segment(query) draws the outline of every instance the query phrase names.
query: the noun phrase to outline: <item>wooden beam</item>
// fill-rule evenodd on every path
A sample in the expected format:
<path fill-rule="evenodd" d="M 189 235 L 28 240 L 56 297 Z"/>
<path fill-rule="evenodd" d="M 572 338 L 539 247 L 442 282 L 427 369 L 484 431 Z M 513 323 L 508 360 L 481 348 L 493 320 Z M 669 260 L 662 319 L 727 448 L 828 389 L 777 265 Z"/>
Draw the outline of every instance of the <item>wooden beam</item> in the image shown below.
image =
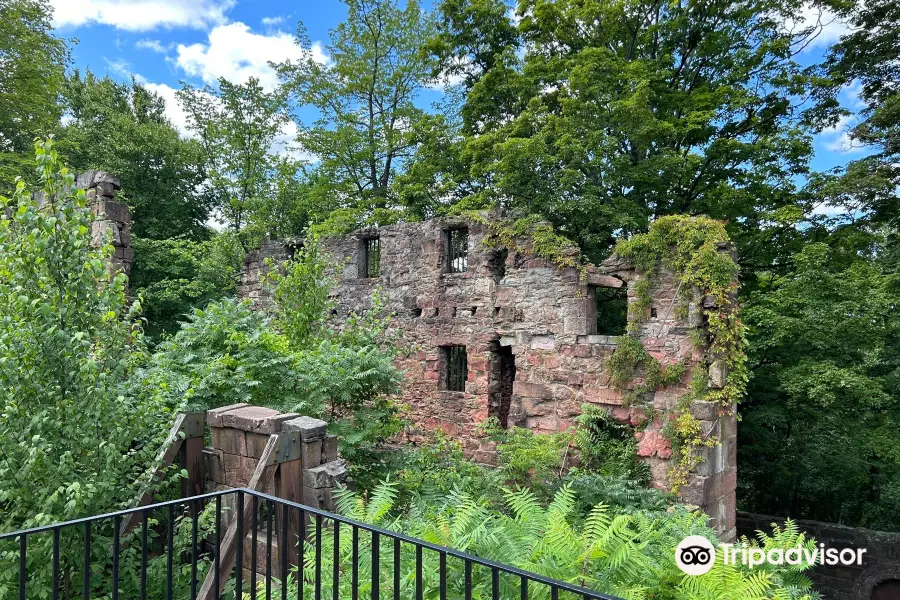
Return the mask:
<path fill-rule="evenodd" d="M 186 422 L 189 422 L 188 414 L 179 412 L 156 460 L 157 465 L 149 474 L 146 486 L 140 492 L 133 505 L 137 507 L 146 506 L 152 502 L 154 484 L 163 479 L 166 470 L 178 455 L 183 444 L 184 438 L 181 434 L 185 427 Z M 123 536 L 130 532 L 140 519 L 140 513 L 132 513 L 122 522 L 119 533 Z"/>
<path fill-rule="evenodd" d="M 251 522 L 253 502 L 246 498 L 243 509 L 243 514 L 233 519 L 220 545 L 220 582 L 219 589 L 215 590 L 215 575 L 214 568 L 209 571 L 198 595 L 198 600 L 215 600 L 221 597 L 228 580 L 228 575 L 235 566 L 237 543 L 243 544 L 243 540 L 237 540 L 237 523 L 240 518 L 245 525 L 244 532 L 245 537 L 249 532 L 245 526 Z M 264 491 L 272 481 L 279 465 L 273 461 L 279 444 L 279 435 L 273 433 L 270 437 L 247 487 L 255 491 Z M 236 567 L 243 568 L 243 564 Z"/>

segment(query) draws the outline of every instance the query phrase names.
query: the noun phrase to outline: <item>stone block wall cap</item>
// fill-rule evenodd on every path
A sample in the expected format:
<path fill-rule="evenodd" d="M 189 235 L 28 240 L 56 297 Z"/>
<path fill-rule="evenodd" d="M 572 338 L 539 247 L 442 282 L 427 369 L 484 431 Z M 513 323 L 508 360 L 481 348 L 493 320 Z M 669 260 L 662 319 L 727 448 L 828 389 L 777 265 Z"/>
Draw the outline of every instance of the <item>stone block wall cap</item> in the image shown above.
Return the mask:
<path fill-rule="evenodd" d="M 620 288 L 625 284 L 622 280 L 616 277 L 609 275 L 605 275 L 594 272 L 595 273 L 588 273 L 587 278 L 587 283 L 590 285 L 594 285 L 602 287 L 616 288 Z"/>
<path fill-rule="evenodd" d="M 246 403 L 238 403 L 221 407 L 220 407 L 207 411 L 207 424 L 211 427 L 224 427 L 222 420 L 223 415 L 233 410 L 251 406 Z"/>
<path fill-rule="evenodd" d="M 121 189 L 121 183 L 119 178 L 105 171 L 89 170 L 79 174 L 76 178 L 76 186 L 83 189 L 90 189 L 95 187 L 101 183 L 107 183 L 112 185 L 115 190 Z"/>
<path fill-rule="evenodd" d="M 294 431 L 299 432 L 302 441 L 311 441 L 321 439 L 325 437 L 327 429 L 327 422 L 322 420 L 307 416 L 300 416 L 286 421 L 282 425 L 284 431 Z"/>

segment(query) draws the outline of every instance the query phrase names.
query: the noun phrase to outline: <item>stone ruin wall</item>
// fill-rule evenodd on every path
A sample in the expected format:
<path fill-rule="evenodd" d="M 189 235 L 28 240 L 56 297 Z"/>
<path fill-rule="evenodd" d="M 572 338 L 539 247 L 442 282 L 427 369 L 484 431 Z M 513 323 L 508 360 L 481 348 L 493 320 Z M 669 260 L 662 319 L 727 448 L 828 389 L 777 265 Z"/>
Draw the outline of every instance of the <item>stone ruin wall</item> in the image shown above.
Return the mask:
<path fill-rule="evenodd" d="M 617 420 L 638 426 L 638 454 L 650 465 L 653 486 L 667 488 L 672 449 L 659 418 L 648 424 L 646 408 L 623 406 L 623 393 L 611 384 L 607 364 L 616 347 L 616 337 L 592 334 L 593 287 L 627 288 L 629 305 L 637 300 L 634 284 L 645 276 L 615 257 L 597 267 L 589 266 L 586 283 L 575 268 L 561 269 L 541 258 L 513 249 L 502 252 L 483 244 L 488 232 L 484 225 L 459 219 L 443 219 L 360 230 L 348 236 L 323 239 L 323 246 L 342 266 L 332 295 L 337 307 L 333 319 L 339 323 L 351 312 L 369 308 L 374 291 L 381 290 L 387 310 L 394 313 L 393 325 L 402 331 L 402 345 L 410 351 L 396 361 L 403 374 L 402 402 L 410 406 L 412 425 L 406 436 L 415 442 L 437 428 L 461 442 L 468 456 L 481 463 L 495 463 L 496 449 L 477 428 L 491 415 L 542 434 L 562 431 L 573 426 L 584 402 L 607 408 Z M 705 430 L 720 440 L 719 446 L 701 450 L 706 457 L 679 492 L 686 503 L 700 505 L 712 517 L 711 524 L 723 539 L 732 539 L 735 533 L 736 425 L 734 417 L 720 417 L 713 402 L 695 402 L 691 409 Z M 678 291 L 672 273 L 662 273 L 652 278 L 650 289 L 652 304 L 640 329 L 640 339 L 647 350 L 663 363 L 674 363 L 686 358 L 706 377 L 706 356 L 690 341 L 690 329 L 704 326 L 704 308 L 699 301 L 691 304 L 686 318 L 680 318 L 673 299 Z M 246 258 L 239 294 L 263 308 L 270 299 L 260 280 L 267 259 L 282 260 L 291 254 L 291 244 L 268 241 Z M 463 392 L 442 390 L 442 345 L 465 345 L 469 376 Z M 468 269 L 462 273 L 447 273 L 447 230 L 468 227 Z M 649 394 L 644 403 L 657 413 L 674 407 L 679 397 L 687 391 L 688 373 L 680 384 Z M 380 277 L 361 278 L 364 241 L 376 236 L 380 239 Z M 720 385 L 719 377 L 711 377 L 712 385 Z"/>
<path fill-rule="evenodd" d="M 809 520 L 794 520 L 799 530 L 830 548 L 866 549 L 861 565 L 817 566 L 806 573 L 825 600 L 877 600 L 896 599 L 900 590 L 900 533 L 877 531 Z M 783 527 L 786 518 L 742 512 L 737 512 L 737 534 L 753 539 L 758 531 L 771 531 L 773 522 Z"/>

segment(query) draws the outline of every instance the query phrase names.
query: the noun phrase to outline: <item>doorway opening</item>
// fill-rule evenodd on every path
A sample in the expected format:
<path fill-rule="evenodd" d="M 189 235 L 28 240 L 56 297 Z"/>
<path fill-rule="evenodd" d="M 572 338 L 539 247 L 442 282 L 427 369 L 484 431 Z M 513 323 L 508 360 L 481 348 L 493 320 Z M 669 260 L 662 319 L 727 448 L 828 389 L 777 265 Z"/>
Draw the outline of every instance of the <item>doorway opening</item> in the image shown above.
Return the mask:
<path fill-rule="evenodd" d="M 515 357 L 511 346 L 501 346 L 497 340 L 491 344 L 489 399 L 488 416 L 497 418 L 501 428 L 509 428 L 509 416 L 516 372 Z"/>

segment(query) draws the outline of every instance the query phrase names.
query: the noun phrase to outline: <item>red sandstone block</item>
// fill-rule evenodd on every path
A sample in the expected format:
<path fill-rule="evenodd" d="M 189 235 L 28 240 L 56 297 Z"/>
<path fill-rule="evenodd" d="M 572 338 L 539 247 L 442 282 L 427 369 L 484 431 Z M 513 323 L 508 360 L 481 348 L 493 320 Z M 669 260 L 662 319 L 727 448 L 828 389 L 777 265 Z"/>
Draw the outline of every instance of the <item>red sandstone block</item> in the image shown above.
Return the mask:
<path fill-rule="evenodd" d="M 530 398 L 548 398 L 552 396 L 549 389 L 545 385 L 520 382 L 516 381 L 514 384 L 514 389 L 513 393 L 518 396 Z"/>
<path fill-rule="evenodd" d="M 225 482 L 228 486 L 235 487 L 246 487 L 252 477 L 258 462 L 257 460 L 249 457 L 239 455 L 223 453 L 223 462 L 225 470 Z"/>
<path fill-rule="evenodd" d="M 247 403 L 239 403 L 222 407 L 221 407 L 207 411 L 207 422 L 210 427 L 224 427 L 222 419 L 223 415 L 233 410 L 249 406 Z"/>
<path fill-rule="evenodd" d="M 586 401 L 590 402 L 617 405 L 621 405 L 623 401 L 622 394 L 619 390 L 617 390 L 606 388 L 586 388 L 585 393 Z"/>
<path fill-rule="evenodd" d="M 639 441 L 637 452 L 638 455 L 644 457 L 657 456 L 664 459 L 668 459 L 671 455 L 671 445 L 670 441 L 659 433 L 651 430 L 637 433 L 634 435 Z"/>
<path fill-rule="evenodd" d="M 210 428 L 213 447 L 227 454 L 240 455 L 247 455 L 245 432 L 237 429 L 214 427 Z"/>

